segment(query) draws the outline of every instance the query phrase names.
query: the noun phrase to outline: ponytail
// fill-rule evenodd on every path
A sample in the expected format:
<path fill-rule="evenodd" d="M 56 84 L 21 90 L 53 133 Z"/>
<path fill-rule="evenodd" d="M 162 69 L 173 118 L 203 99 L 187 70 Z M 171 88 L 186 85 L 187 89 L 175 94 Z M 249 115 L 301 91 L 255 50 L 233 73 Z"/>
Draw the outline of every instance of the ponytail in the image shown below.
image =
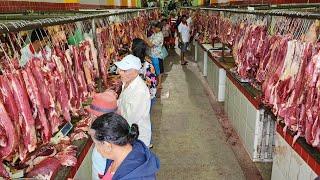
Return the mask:
<path fill-rule="evenodd" d="M 132 144 L 136 139 L 137 141 L 137 139 L 139 135 L 139 129 L 137 124 L 132 124 L 132 125 L 129 130 L 128 137 L 128 141 Z"/>

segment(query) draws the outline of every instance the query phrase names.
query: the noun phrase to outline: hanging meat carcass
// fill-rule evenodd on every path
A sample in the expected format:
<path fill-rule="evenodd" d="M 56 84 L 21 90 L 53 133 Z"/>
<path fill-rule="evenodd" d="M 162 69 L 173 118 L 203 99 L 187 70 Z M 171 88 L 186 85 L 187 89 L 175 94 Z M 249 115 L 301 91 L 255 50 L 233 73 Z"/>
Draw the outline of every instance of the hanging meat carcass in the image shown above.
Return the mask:
<path fill-rule="evenodd" d="M 1 160 L 7 157 L 13 153 L 19 142 L 19 138 L 18 138 L 15 126 L 11 120 L 8 114 L 5 109 L 5 108 L 1 101 L 0 104 L 0 124 L 1 128 L 4 132 L 5 133 L 2 132 L 5 137 L 5 144 L 2 143 L 1 147 L 0 145 L 0 160 Z"/>
<path fill-rule="evenodd" d="M 20 148 L 20 160 L 24 159 L 28 151 L 31 152 L 35 150 L 37 142 L 37 140 L 35 128 L 35 121 L 32 115 L 32 113 L 25 87 L 26 86 L 22 85 L 23 81 L 24 80 L 19 77 L 19 75 L 14 74 L 16 75 L 10 74 L 12 75 L 8 75 L 13 91 L 14 98 L 19 111 L 19 123 L 21 130 L 23 134 L 20 140 L 22 144 L 19 145 L 24 145 L 24 149 L 23 150 L 21 146 Z"/>
<path fill-rule="evenodd" d="M 32 103 L 34 105 L 35 117 L 37 127 L 36 128 L 40 131 L 41 137 L 41 138 L 45 143 L 49 142 L 52 134 L 51 132 L 51 128 L 46 116 L 45 112 L 40 93 L 39 92 L 37 84 L 35 79 L 31 71 L 30 67 L 26 67 L 26 69 L 21 71 L 27 88 L 27 92 Z"/>

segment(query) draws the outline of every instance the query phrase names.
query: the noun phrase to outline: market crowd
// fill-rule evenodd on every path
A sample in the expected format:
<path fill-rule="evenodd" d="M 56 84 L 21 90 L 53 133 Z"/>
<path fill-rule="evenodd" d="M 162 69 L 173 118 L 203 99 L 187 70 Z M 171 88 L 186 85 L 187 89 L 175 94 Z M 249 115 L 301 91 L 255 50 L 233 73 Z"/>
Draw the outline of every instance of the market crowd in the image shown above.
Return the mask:
<path fill-rule="evenodd" d="M 191 34 L 190 29 L 191 18 L 186 15 L 175 17 L 173 15 L 168 19 L 164 19 L 151 23 L 145 35 L 142 32 L 138 37 L 132 41 L 130 51 L 125 55 L 121 61 L 115 62 L 116 70 L 120 77 L 123 84 L 120 95 L 110 90 L 95 95 L 91 104 L 88 110 L 94 120 L 90 127 L 89 133 L 94 141 L 95 145 L 92 155 L 92 178 L 108 180 L 115 179 L 155 179 L 157 173 L 160 167 L 160 162 L 154 153 L 149 150 L 153 147 L 152 139 L 151 110 L 160 94 L 162 87 L 163 76 L 165 71 L 164 66 L 165 59 L 168 55 L 169 48 L 179 48 L 181 52 L 181 65 L 187 65 L 184 55 L 188 48 Z"/>

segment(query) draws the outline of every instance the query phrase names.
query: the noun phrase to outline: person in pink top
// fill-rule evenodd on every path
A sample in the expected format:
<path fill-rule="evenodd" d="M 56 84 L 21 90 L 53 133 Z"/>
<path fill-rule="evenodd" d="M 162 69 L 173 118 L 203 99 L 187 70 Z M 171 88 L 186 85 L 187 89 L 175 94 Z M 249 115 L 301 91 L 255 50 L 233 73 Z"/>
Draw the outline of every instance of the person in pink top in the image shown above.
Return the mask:
<path fill-rule="evenodd" d="M 156 174 L 159 170 L 160 166 L 160 162 L 156 155 L 150 151 L 142 141 L 138 140 L 139 132 L 138 124 L 132 124 L 131 127 L 125 119 L 121 115 L 111 112 L 113 113 L 107 113 L 100 116 L 93 122 L 89 130 L 89 133 L 98 151 L 103 157 L 107 159 L 105 171 L 102 180 L 119 180 L 123 179 L 132 180 L 152 180 L 156 179 Z"/>

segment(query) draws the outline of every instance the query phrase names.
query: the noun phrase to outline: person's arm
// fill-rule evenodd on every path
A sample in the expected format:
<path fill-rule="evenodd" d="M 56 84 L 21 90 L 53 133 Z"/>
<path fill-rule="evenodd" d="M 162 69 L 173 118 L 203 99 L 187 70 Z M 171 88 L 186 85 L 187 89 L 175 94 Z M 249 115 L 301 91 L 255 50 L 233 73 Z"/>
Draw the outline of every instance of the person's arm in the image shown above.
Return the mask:
<path fill-rule="evenodd" d="M 181 30 L 181 26 L 179 24 L 178 29 L 178 33 L 177 31 L 178 37 L 179 42 L 182 42 L 182 37 Z"/>

